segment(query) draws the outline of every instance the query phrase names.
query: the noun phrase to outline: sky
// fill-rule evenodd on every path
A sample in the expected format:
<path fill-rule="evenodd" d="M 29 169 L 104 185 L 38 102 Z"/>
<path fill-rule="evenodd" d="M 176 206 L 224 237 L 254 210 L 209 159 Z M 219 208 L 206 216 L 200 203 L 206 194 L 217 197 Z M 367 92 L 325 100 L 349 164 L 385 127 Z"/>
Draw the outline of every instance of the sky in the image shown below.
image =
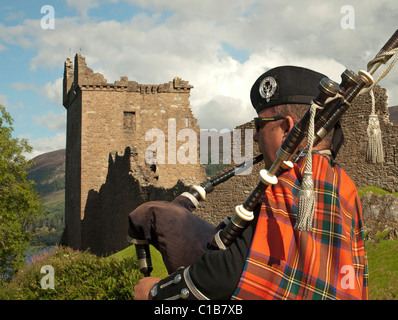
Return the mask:
<path fill-rule="evenodd" d="M 163 84 L 178 76 L 193 85 L 190 98 L 191 108 L 202 129 L 231 129 L 250 120 L 256 115 L 250 103 L 250 89 L 255 80 L 265 71 L 281 65 L 295 65 L 313 69 L 340 83 L 340 75 L 346 68 L 356 72 L 363 69 L 396 30 L 398 18 L 398 2 L 394 0 L 317 1 L 313 0 L 293 1 L 247 0 L 92 0 L 0 0 L 0 102 L 14 119 L 14 137 L 27 138 L 34 151 L 26 157 L 31 158 L 46 152 L 66 148 L 66 111 L 62 104 L 62 84 L 64 64 L 67 57 L 73 58 L 78 51 L 85 57 L 88 67 L 104 75 L 109 83 L 119 80 L 121 76 L 127 76 L 130 81 L 146 84 Z M 379 84 L 387 90 L 389 107 L 398 105 L 398 72 L 394 69 Z"/>

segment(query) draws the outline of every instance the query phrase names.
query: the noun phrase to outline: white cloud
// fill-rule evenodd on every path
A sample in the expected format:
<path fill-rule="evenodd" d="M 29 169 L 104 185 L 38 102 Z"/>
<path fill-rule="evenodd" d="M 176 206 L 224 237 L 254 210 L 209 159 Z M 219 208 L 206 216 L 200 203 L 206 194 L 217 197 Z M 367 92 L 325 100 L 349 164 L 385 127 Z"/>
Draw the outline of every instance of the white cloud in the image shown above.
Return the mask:
<path fill-rule="evenodd" d="M 10 12 L 5 19 L 5 21 L 21 21 L 23 19 L 24 15 L 25 15 L 23 11 L 19 11 L 17 12 Z"/>
<path fill-rule="evenodd" d="M 97 8 L 103 3 L 111 2 L 112 3 L 116 3 L 119 1 L 117 0 L 67 0 L 66 2 L 68 6 L 69 6 L 75 9 L 81 16 L 83 20 L 87 20 L 88 18 L 88 11 L 93 8 Z"/>
<path fill-rule="evenodd" d="M 34 122 L 40 126 L 44 126 L 49 129 L 56 132 L 59 131 L 65 132 L 66 124 L 66 113 L 56 114 L 52 111 L 50 111 L 46 114 L 41 116 L 33 116 L 33 118 Z"/>
<path fill-rule="evenodd" d="M 28 90 L 37 91 L 37 87 L 33 84 L 25 83 L 21 82 L 18 82 L 10 84 L 10 87 L 18 91 L 23 91 Z"/>
<path fill-rule="evenodd" d="M 58 78 L 52 84 L 51 82 L 44 85 L 44 86 L 41 90 L 41 91 L 44 95 L 58 106 L 62 106 L 63 83 L 63 78 Z"/>
<path fill-rule="evenodd" d="M 37 21 L 29 20 L 25 20 L 21 25 L 11 26 L 5 26 L 2 24 L 0 24 L 0 38 L 3 43 L 17 45 L 25 49 L 31 48 L 34 44 L 35 34 L 34 34 L 40 26 Z M 3 50 L 5 49 L 3 46 Z"/>
<path fill-rule="evenodd" d="M 39 87 L 35 84 L 29 83 L 17 82 L 10 84 L 10 87 L 18 91 L 24 91 L 28 90 L 36 93 L 40 95 L 43 95 L 54 103 L 58 106 L 62 106 L 63 82 L 63 78 L 57 78 L 54 82 L 50 82 L 46 83 L 43 87 Z"/>
<path fill-rule="evenodd" d="M 199 123 L 202 123 L 201 129 L 216 129 L 218 130 L 227 129 L 231 130 L 238 125 L 251 120 L 255 115 L 254 109 L 250 110 L 249 108 L 249 114 L 246 109 L 242 107 L 242 101 L 238 99 L 235 99 L 229 96 L 215 96 L 208 102 L 202 106 L 197 112 L 197 116 Z M 250 113 L 252 113 L 252 117 L 250 117 Z M 245 120 L 242 122 L 243 118 Z"/>
<path fill-rule="evenodd" d="M 90 9 L 99 8 L 102 3 L 118 1 L 68 0 L 68 5 L 75 8 L 82 19 L 75 17 L 57 18 L 55 30 L 37 30 L 37 21 L 25 20 L 19 27 L 5 27 L 0 24 L 0 38 L 6 43 L 11 43 L 37 50 L 37 54 L 31 61 L 31 71 L 39 68 L 61 70 L 67 56 L 81 50 L 90 68 L 103 74 L 108 81 L 112 82 L 125 75 L 130 79 L 142 83 L 165 83 L 178 76 L 190 82 L 194 87 L 191 93 L 191 105 L 194 113 L 199 119 L 202 128 L 224 127 L 231 123 L 230 128 L 251 120 L 254 114 L 249 94 L 252 83 L 267 69 L 285 64 L 293 64 L 311 68 L 326 74 L 336 81 L 340 82 L 340 74 L 347 68 L 357 71 L 365 68 L 367 63 L 387 40 L 396 29 L 398 2 L 392 1 L 354 0 L 349 3 L 355 10 L 355 30 L 343 30 L 339 24 L 343 16 L 339 9 L 347 3 L 341 0 L 327 3 L 312 0 L 279 2 L 247 0 L 235 1 L 224 0 L 210 1 L 181 0 L 119 0 L 117 5 L 128 3 L 146 10 L 123 22 L 112 20 L 98 22 L 89 15 Z M 62 94 L 62 79 L 58 78 L 54 81 L 45 85 L 41 92 L 52 101 L 60 103 Z M 387 89 L 392 104 L 398 104 L 398 97 L 389 91 L 396 89 L 397 78 L 393 72 L 380 84 Z M 248 57 L 246 61 L 236 61 L 229 47 L 246 50 Z"/>
<path fill-rule="evenodd" d="M 59 133 L 54 136 L 42 138 L 34 140 L 29 140 L 29 144 L 33 147 L 33 151 L 30 153 L 25 155 L 27 159 L 31 159 L 41 154 L 52 151 L 56 150 L 63 149 L 66 147 L 66 140 L 65 133 Z"/>
<path fill-rule="evenodd" d="M 21 102 L 18 103 L 18 105 L 9 105 L 8 102 L 8 97 L 9 96 L 0 94 L 0 105 L 4 106 L 4 107 L 9 110 L 7 111 L 23 110 L 23 103 Z"/>
<path fill-rule="evenodd" d="M 398 106 L 398 73 L 394 70 L 387 75 L 388 79 L 388 88 L 387 92 L 388 98 L 388 105 L 391 106 Z M 382 80 L 380 85 L 383 87 L 383 85 L 384 81 Z"/>
<path fill-rule="evenodd" d="M 0 105 L 2 105 L 6 107 L 7 107 L 7 100 L 8 102 L 7 97 L 8 96 L 0 94 Z"/>
<path fill-rule="evenodd" d="M 87 15 L 89 9 L 95 8 L 99 6 L 99 1 L 91 0 L 68 0 L 66 1 L 68 5 L 69 6 L 73 8 L 85 19 L 87 19 L 88 15 L 88 13 Z"/>

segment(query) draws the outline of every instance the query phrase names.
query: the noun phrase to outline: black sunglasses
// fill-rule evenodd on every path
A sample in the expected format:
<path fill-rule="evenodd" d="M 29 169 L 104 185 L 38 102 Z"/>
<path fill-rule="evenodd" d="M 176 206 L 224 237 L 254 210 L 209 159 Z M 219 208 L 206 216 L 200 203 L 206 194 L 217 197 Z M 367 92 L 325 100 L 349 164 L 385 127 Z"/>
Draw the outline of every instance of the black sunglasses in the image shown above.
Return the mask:
<path fill-rule="evenodd" d="M 277 121 L 285 118 L 283 117 L 255 117 L 254 120 L 255 127 L 256 131 L 258 131 L 262 128 L 265 123 L 270 122 Z"/>

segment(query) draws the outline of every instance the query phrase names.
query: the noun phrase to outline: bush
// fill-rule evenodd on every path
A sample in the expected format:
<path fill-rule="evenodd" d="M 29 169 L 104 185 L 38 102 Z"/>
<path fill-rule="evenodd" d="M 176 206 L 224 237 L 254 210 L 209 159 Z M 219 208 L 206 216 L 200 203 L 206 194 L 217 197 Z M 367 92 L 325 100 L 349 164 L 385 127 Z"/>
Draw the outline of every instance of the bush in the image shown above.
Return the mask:
<path fill-rule="evenodd" d="M 44 213 L 42 204 L 39 195 L 34 189 L 34 183 L 27 180 L 27 173 L 26 169 L 30 166 L 32 162 L 26 159 L 24 155 L 32 150 L 26 139 L 13 138 L 13 120 L 11 116 L 1 104 L 0 106 L 0 285 L 11 277 L 24 263 L 24 253 L 31 240 L 35 233 L 34 224 Z"/>
<path fill-rule="evenodd" d="M 73 251 L 69 248 L 63 247 L 58 247 L 55 251 L 47 256 L 40 256 L 33 259 L 34 262 L 29 264 L 24 268 L 19 270 L 10 282 L 4 285 L 0 290 L 0 299 L 23 300 L 120 300 L 130 300 L 134 299 L 134 287 L 142 276 L 138 270 L 138 263 L 136 257 L 127 257 L 123 259 L 109 258 L 101 258 L 86 252 Z M 41 289 L 41 280 L 46 274 L 40 273 L 41 268 L 46 265 L 51 265 L 54 269 L 54 289 Z"/>

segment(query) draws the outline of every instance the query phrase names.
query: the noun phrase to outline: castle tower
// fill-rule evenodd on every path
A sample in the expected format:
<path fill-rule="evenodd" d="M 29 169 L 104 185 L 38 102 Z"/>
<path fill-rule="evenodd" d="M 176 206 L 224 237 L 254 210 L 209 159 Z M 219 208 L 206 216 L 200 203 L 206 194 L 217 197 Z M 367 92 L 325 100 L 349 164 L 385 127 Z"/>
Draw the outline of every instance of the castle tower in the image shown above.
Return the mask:
<path fill-rule="evenodd" d="M 77 53 L 73 62 L 68 58 L 65 62 L 63 92 L 63 104 L 67 111 L 65 218 L 66 225 L 62 243 L 77 249 L 85 249 L 101 242 L 101 238 L 112 239 L 102 233 L 115 233 L 127 227 L 127 217 L 121 217 L 120 226 L 111 230 L 84 224 L 90 207 L 91 221 L 98 220 L 100 214 L 104 221 L 114 220 L 106 210 L 107 199 L 99 199 L 98 195 L 109 179 L 111 165 L 113 172 L 118 158 L 124 157 L 128 149 L 128 174 L 142 186 L 150 185 L 159 188 L 172 188 L 179 180 L 188 185 L 204 181 L 206 177 L 204 168 L 200 163 L 197 140 L 193 142 L 192 132 L 198 140 L 200 131 L 196 120 L 192 114 L 189 101 L 190 91 L 193 87 L 186 81 L 176 78 L 167 83 L 158 85 L 146 85 L 131 81 L 124 77 L 112 84 L 107 82 L 104 76 L 88 68 L 84 57 Z M 179 161 L 178 154 L 184 159 L 188 151 L 192 154 L 189 162 Z M 96 205 L 88 206 L 90 201 L 92 193 L 97 195 Z M 87 234 L 94 234 L 95 239 L 84 240 L 90 238 Z M 187 146 L 188 135 L 183 133 L 192 134 Z M 127 193 L 126 198 L 136 197 Z M 196 164 L 192 162 L 192 157 L 196 157 Z M 120 187 L 127 190 L 130 186 Z M 132 211 L 135 208 L 125 208 Z M 96 252 L 102 252 L 99 247 Z"/>

